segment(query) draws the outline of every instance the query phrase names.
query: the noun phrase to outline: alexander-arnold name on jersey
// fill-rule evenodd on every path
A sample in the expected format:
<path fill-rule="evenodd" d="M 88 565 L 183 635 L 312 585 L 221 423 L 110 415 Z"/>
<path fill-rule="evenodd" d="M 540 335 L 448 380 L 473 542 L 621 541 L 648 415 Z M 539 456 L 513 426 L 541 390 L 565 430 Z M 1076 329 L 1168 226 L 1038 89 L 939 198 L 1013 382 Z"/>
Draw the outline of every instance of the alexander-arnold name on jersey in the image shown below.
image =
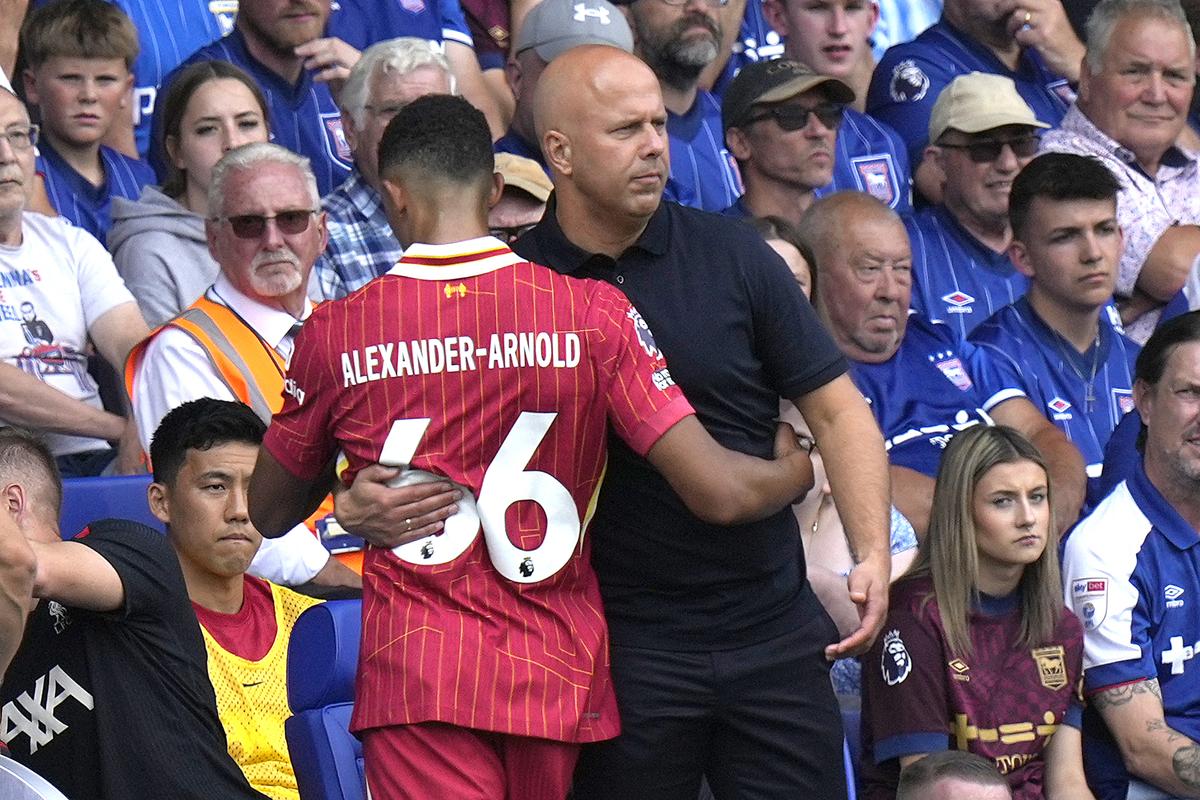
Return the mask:
<path fill-rule="evenodd" d="M 341 354 L 344 388 L 372 381 L 421 375 L 473 371 L 481 369 L 542 368 L 573 368 L 579 365 L 581 354 L 580 336 L 573 332 L 542 332 L 508 332 L 491 334 L 486 345 L 477 344 L 470 336 L 461 336 L 380 343 L 359 348 Z M 302 402 L 296 392 L 292 395 Z"/>

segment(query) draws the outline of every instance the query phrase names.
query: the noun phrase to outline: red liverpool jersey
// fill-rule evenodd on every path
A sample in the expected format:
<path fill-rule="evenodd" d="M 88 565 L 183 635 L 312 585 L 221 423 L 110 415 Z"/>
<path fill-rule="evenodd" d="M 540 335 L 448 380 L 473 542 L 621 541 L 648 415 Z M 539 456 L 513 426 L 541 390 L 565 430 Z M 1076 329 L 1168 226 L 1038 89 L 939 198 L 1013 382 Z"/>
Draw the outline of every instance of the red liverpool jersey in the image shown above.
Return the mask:
<path fill-rule="evenodd" d="M 572 279 L 521 259 L 491 237 L 446 245 L 413 245 L 390 272 L 342 300 L 318 307 L 297 339 L 283 408 L 273 420 L 264 445 L 284 466 L 303 479 L 314 478 L 340 447 L 348 462 L 345 480 L 375 460 L 449 478 L 471 492 L 442 534 L 390 550 L 369 547 L 364 562 L 364 622 L 353 726 L 357 729 L 434 720 L 477 729 L 574 742 L 597 741 L 617 735 L 619 724 L 608 669 L 607 632 L 585 532 L 605 469 L 607 424 L 643 456 L 666 430 L 693 411 L 670 376 L 649 330 L 624 295 L 601 282 Z"/>

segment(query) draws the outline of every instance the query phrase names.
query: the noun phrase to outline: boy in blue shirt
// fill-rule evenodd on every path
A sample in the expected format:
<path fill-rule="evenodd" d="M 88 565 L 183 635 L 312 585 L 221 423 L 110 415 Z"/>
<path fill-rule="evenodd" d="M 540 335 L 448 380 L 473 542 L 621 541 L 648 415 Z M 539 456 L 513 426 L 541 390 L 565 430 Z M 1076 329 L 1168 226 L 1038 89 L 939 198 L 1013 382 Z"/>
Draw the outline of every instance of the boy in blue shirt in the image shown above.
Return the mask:
<path fill-rule="evenodd" d="M 104 242 L 110 223 L 110 205 L 113 195 L 136 200 L 143 186 L 154 182 L 154 176 L 148 165 L 101 144 L 119 114 L 128 114 L 133 77 L 130 68 L 139 53 L 136 27 L 120 9 L 102 0 L 60 0 L 33 10 L 22 29 L 21 41 L 28 67 L 24 74 L 26 94 L 30 104 L 37 107 L 41 125 L 40 155 L 36 169 L 45 176 L 46 190 L 55 208 L 66 218 Z"/>

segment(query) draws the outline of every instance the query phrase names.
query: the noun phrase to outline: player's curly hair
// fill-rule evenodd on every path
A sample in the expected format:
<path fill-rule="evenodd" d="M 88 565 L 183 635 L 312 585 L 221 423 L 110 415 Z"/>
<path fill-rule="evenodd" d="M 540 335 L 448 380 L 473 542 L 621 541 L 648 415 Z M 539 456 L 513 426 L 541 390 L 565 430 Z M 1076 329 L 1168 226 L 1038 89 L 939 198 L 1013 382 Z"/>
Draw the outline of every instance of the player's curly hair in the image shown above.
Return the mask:
<path fill-rule="evenodd" d="M 912 567 L 901 580 L 930 575 L 938 608 L 947 645 L 957 656 L 970 656 L 969 616 L 979 600 L 979 560 L 974 510 L 975 490 L 985 474 L 998 465 L 1027 461 L 1037 464 L 1046 475 L 1047 505 L 1051 503 L 1052 489 L 1046 464 L 1039 450 L 1021 434 L 1009 427 L 980 425 L 956 434 L 942 457 L 935 487 L 928 532 Z M 1025 568 L 1018 589 L 1021 596 L 1020 638 L 1013 646 L 1034 647 L 1050 642 L 1064 610 L 1058 558 L 1058 536 L 1053 511 L 1050 506 L 1044 550 L 1038 560 Z"/>
<path fill-rule="evenodd" d="M 439 178 L 458 185 L 489 184 L 494 170 L 494 157 L 489 129 L 484 115 L 460 97 L 445 95 L 427 95 L 413 101 L 400 110 L 387 125 L 380 141 L 378 159 L 380 176 L 386 177 L 399 171 L 409 174 L 418 173 L 427 178 Z"/>

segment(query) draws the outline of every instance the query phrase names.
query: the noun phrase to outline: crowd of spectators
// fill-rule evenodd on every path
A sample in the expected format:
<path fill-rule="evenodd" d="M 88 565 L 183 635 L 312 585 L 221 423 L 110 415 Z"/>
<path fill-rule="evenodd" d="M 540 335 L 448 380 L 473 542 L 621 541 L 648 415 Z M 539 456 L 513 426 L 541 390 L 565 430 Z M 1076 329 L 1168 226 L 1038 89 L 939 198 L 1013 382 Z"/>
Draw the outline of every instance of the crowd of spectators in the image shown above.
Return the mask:
<path fill-rule="evenodd" d="M 180 0 L 0 0 L 0 500 L 0 742 L 72 798 L 299 796 L 285 737 L 287 636 L 300 613 L 326 596 L 362 596 L 366 619 L 353 728 L 364 742 L 373 797 L 659 798 L 846 797 L 842 718 L 861 719 L 860 791 L 868 798 L 1200 799 L 1200 509 L 1200 128 L 1196 0 Z M 150 474 L 147 502 L 167 537 L 124 520 L 59 531 L 64 479 Z"/>

